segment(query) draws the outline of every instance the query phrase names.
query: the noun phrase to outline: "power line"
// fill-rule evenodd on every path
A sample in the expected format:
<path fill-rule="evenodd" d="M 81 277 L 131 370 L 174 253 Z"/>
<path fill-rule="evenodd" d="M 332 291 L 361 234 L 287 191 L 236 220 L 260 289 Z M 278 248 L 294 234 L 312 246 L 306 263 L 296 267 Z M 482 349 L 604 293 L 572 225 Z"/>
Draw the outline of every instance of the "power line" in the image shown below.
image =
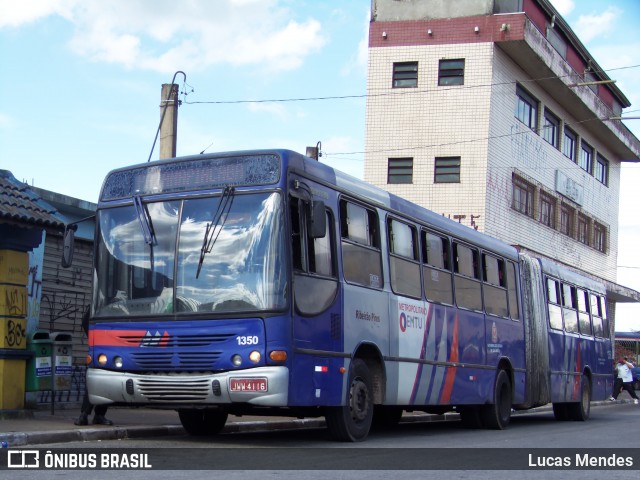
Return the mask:
<path fill-rule="evenodd" d="M 231 104 L 274 103 L 317 101 L 370 98 L 399 95 L 412 95 L 436 92 L 445 92 L 451 90 L 461 90 L 483 88 L 489 88 L 520 83 L 531 83 L 543 81 L 560 79 L 572 77 L 574 75 L 562 75 L 560 76 L 542 77 L 535 79 L 530 79 L 484 84 L 447 87 L 438 87 L 426 89 L 399 89 L 389 92 L 373 93 L 354 95 L 325 96 L 271 99 L 245 100 L 221 100 L 199 101 L 184 101 L 183 103 L 191 105 L 200 104 L 210 104 L 214 105 Z M 600 72 L 612 71 L 625 69 L 638 68 L 640 64 L 630 66 L 622 67 L 606 70 L 601 70 Z"/>

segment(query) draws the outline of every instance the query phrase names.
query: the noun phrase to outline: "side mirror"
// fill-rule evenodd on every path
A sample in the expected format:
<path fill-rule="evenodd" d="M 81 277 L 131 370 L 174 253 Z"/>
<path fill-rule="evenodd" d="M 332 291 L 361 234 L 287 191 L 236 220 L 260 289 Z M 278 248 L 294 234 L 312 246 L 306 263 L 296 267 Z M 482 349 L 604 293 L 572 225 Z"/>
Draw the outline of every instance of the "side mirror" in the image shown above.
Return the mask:
<path fill-rule="evenodd" d="M 62 255 L 61 264 L 63 268 L 68 268 L 72 265 L 74 248 L 75 240 L 75 230 L 77 229 L 77 225 L 73 224 L 71 225 L 66 225 L 65 228 L 63 240 L 63 250 Z"/>
<path fill-rule="evenodd" d="M 310 238 L 321 238 L 325 237 L 327 228 L 326 227 L 326 213 L 324 201 L 312 201 L 310 205 L 308 219 L 308 234 Z"/>

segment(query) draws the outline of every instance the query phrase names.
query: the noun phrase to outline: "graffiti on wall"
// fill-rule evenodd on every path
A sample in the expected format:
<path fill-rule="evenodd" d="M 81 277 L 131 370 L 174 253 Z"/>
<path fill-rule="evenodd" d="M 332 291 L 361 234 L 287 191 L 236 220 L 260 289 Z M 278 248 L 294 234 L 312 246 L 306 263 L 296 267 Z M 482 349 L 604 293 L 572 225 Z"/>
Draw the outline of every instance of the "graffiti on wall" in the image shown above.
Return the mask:
<path fill-rule="evenodd" d="M 452 219 L 458 222 L 458 223 L 466 225 L 478 231 L 479 226 L 476 221 L 476 220 L 480 218 L 480 215 L 468 214 L 470 215 L 462 214 L 447 214 L 443 213 L 442 216 Z"/>
<path fill-rule="evenodd" d="M 82 323 L 82 317 L 88 306 L 88 293 L 66 290 L 51 290 L 43 289 L 40 308 L 40 323 L 41 327 L 51 332 L 61 331 L 72 333 L 74 345 L 78 346 L 84 343 L 84 334 L 81 327 Z M 85 376 L 86 368 L 81 361 L 75 360 L 71 368 L 70 377 L 70 388 L 65 390 L 47 391 L 37 392 L 37 402 L 43 404 L 51 403 L 53 394 L 53 400 L 56 404 L 65 403 L 76 403 L 82 401 L 85 388 Z M 84 357 L 80 347 L 77 356 Z"/>

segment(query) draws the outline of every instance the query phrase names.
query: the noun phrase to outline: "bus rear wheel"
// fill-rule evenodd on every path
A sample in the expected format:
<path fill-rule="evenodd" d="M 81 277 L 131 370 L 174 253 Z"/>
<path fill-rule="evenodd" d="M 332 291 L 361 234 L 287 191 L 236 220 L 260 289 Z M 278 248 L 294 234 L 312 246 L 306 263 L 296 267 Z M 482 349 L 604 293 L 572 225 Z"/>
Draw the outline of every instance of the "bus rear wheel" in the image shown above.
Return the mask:
<path fill-rule="evenodd" d="M 589 418 L 590 414 L 591 390 L 589 381 L 587 376 L 582 375 L 581 381 L 580 396 L 578 402 L 574 402 L 567 405 L 568 414 L 571 419 L 578 421 L 585 421 Z"/>
<path fill-rule="evenodd" d="M 506 428 L 510 422 L 510 418 L 512 405 L 512 397 L 511 384 L 509 376 L 505 370 L 500 370 L 496 377 L 494 387 L 493 404 L 484 406 L 482 420 L 485 427 L 489 428 L 502 430 Z"/>
<path fill-rule="evenodd" d="M 372 379 L 366 363 L 359 358 L 352 361 L 349 373 L 346 406 L 327 408 L 325 415 L 327 426 L 331 434 L 336 440 L 352 442 L 363 441 L 367 436 L 371 428 L 374 408 L 373 400 Z"/>
<path fill-rule="evenodd" d="M 226 423 L 228 415 L 227 413 L 215 410 L 179 410 L 178 412 L 181 423 L 187 433 L 193 436 L 202 436 L 218 434 L 224 427 Z"/>

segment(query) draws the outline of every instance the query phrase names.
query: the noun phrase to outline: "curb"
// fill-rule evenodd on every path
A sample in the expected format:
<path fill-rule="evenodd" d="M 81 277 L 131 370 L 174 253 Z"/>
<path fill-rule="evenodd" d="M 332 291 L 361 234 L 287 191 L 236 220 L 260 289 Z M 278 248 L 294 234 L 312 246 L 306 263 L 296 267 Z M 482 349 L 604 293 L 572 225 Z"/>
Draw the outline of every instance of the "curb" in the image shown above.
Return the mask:
<path fill-rule="evenodd" d="M 34 432 L 13 432 L 0 435 L 0 442 L 6 442 L 9 447 L 54 443 L 76 442 L 80 441 L 117 440 L 160 436 L 185 435 L 185 429 L 179 425 L 152 425 L 154 426 L 101 427 L 82 428 L 71 430 L 57 430 Z M 327 427 L 324 418 L 312 418 L 308 419 L 299 419 L 266 421 L 236 422 L 229 423 L 223 428 L 222 433 L 235 433 L 283 430 L 294 430 Z M 450 412 L 441 415 L 427 414 L 421 414 L 405 415 L 399 423 L 403 424 L 459 421 L 459 413 Z M 513 411 L 512 415 L 522 415 L 547 411 L 551 410 L 551 404 L 527 410 Z M 614 405 L 628 402 L 620 400 L 616 402 L 602 401 L 591 402 L 591 407 L 598 406 Z"/>

